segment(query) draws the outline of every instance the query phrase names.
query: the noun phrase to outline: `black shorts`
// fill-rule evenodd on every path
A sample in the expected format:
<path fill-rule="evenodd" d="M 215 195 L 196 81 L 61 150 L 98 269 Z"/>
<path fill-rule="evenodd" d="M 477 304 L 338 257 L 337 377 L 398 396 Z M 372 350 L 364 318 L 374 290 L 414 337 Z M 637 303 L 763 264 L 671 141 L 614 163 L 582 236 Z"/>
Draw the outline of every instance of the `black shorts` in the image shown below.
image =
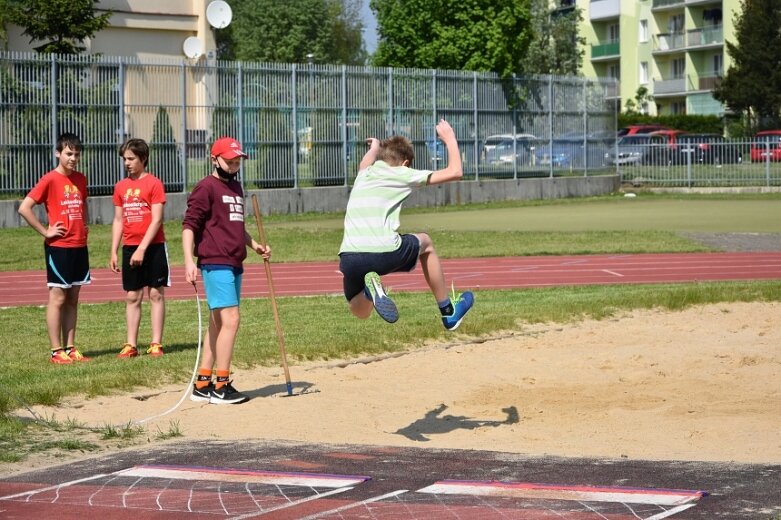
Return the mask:
<path fill-rule="evenodd" d="M 413 234 L 403 234 L 401 244 L 396 251 L 380 253 L 340 253 L 340 270 L 343 275 L 343 281 L 344 295 L 348 301 L 364 290 L 364 276 L 369 272 L 375 272 L 381 276 L 395 272 L 411 272 L 415 267 L 419 258 L 420 248 L 420 240 Z"/>
<path fill-rule="evenodd" d="M 123 246 L 122 274 L 123 290 L 128 291 L 137 291 L 147 287 L 167 287 L 171 286 L 167 244 L 165 243 L 149 244 L 145 253 L 143 263 L 139 266 L 130 267 L 130 260 L 138 246 Z"/>
<path fill-rule="evenodd" d="M 88 250 L 87 246 L 72 248 L 64 248 L 44 245 L 47 276 L 47 286 L 65 289 L 69 289 L 74 286 L 78 286 L 91 283 L 91 276 L 89 266 Z"/>

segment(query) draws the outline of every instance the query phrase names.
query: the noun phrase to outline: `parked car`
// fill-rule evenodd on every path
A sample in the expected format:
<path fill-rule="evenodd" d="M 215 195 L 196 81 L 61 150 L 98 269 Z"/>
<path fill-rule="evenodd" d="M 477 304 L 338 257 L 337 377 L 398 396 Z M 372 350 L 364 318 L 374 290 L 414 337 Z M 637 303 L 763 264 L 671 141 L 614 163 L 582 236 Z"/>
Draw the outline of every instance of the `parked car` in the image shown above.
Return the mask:
<path fill-rule="evenodd" d="M 617 131 L 617 137 L 623 137 L 628 135 L 643 134 L 648 134 L 655 131 L 664 130 L 671 130 L 670 128 L 662 125 L 656 124 L 638 124 L 634 125 L 630 125 L 626 127 L 622 128 Z"/>
<path fill-rule="evenodd" d="M 646 134 L 635 134 L 624 136 L 617 141 L 615 148 L 609 150 L 605 155 L 605 160 L 606 164 L 615 165 L 636 165 L 662 164 L 666 163 L 667 151 L 667 141 L 664 136 L 657 136 Z"/>
<path fill-rule="evenodd" d="M 535 150 L 536 164 L 541 165 L 551 165 L 558 168 L 598 168 L 604 166 L 605 154 L 615 146 L 615 137 L 604 132 L 594 132 L 586 136 L 576 133 L 563 134 L 554 138 L 551 143 L 543 140 L 541 145 Z"/>
<path fill-rule="evenodd" d="M 492 158 L 489 162 L 490 164 L 509 165 L 515 163 L 519 165 L 531 165 L 534 161 L 534 151 L 539 141 L 537 137 L 531 134 L 520 134 L 514 139 L 510 138 L 502 141 L 496 144 L 490 154 Z"/>
<path fill-rule="evenodd" d="M 754 137 L 750 150 L 751 162 L 777 161 L 781 161 L 781 130 L 769 130 L 758 132 Z"/>
<path fill-rule="evenodd" d="M 498 151 L 507 156 L 509 152 L 506 150 L 512 150 L 513 140 L 521 144 L 522 148 L 526 147 L 528 149 L 527 142 L 537 139 L 534 135 L 526 133 L 520 133 L 518 134 L 501 134 L 491 135 L 486 138 L 483 144 L 481 152 L 481 158 L 482 162 L 490 164 L 496 164 L 502 162 L 512 162 L 511 159 L 504 161 L 500 161 Z"/>
<path fill-rule="evenodd" d="M 740 145 L 726 140 L 722 135 L 716 134 L 704 133 L 700 134 L 682 134 L 677 136 L 677 143 L 678 163 L 686 163 L 717 164 L 738 163 L 742 162 L 743 152 Z"/>

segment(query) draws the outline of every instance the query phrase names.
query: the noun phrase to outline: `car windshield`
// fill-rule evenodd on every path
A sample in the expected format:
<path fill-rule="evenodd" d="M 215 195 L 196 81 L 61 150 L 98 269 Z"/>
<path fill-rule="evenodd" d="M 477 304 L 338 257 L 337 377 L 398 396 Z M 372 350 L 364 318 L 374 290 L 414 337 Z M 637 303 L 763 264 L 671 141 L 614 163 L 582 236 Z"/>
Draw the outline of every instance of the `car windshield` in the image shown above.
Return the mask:
<path fill-rule="evenodd" d="M 620 139 L 617 143 L 620 146 L 626 145 L 630 145 L 647 144 L 650 140 L 650 136 L 646 135 L 632 135 L 630 136 L 626 136 Z"/>

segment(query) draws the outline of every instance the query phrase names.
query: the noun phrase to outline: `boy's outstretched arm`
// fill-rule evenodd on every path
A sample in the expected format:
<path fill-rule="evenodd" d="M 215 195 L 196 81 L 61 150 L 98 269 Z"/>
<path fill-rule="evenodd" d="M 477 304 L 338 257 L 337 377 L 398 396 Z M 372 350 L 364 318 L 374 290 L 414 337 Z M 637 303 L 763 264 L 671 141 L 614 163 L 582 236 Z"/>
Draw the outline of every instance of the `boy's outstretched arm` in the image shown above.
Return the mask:
<path fill-rule="evenodd" d="M 366 140 L 369 150 L 365 154 L 362 159 L 359 165 L 359 172 L 367 168 L 372 165 L 375 161 L 380 149 L 380 142 L 378 139 L 371 137 Z"/>
<path fill-rule="evenodd" d="M 446 145 L 448 162 L 445 168 L 433 172 L 429 177 L 427 184 L 432 185 L 458 180 L 463 177 L 462 163 L 457 140 L 454 131 L 450 125 L 446 120 L 442 119 L 436 126 L 436 131 L 439 138 Z"/>

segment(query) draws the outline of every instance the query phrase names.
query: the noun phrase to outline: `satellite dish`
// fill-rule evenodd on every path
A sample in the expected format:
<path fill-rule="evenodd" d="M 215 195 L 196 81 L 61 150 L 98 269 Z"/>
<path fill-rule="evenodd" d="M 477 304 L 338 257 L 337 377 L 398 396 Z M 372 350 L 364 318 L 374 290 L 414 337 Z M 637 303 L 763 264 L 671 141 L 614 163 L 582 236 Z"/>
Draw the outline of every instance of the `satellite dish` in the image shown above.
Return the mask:
<path fill-rule="evenodd" d="M 207 20 L 212 27 L 219 29 L 226 27 L 229 25 L 232 19 L 232 11 L 230 5 L 226 2 L 222 0 L 214 0 L 207 6 L 206 15 Z"/>
<path fill-rule="evenodd" d="M 204 52 L 204 43 L 197 37 L 191 36 L 184 40 L 183 46 L 183 51 L 186 56 L 191 59 L 196 59 L 200 57 Z"/>

